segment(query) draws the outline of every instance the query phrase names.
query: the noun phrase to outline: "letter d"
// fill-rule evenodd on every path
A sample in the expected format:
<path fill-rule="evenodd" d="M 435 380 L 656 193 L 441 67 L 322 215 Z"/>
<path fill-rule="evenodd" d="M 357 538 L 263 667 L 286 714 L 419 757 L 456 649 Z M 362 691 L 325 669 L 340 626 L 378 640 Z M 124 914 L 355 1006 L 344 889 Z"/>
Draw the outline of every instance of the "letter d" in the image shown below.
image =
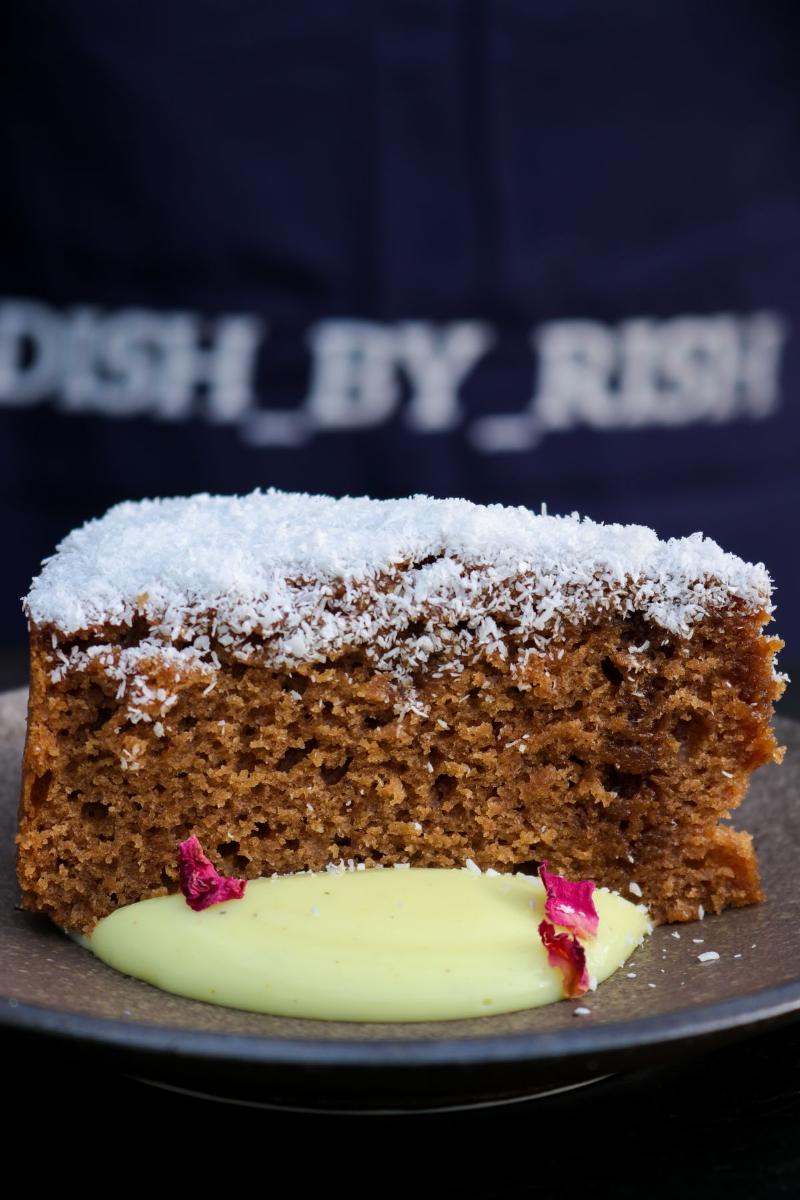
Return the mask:
<path fill-rule="evenodd" d="M 32 405 L 56 390 L 63 353 L 64 328 L 62 320 L 50 309 L 44 305 L 27 300 L 11 299 L 0 304 L 0 404 L 23 406 Z"/>

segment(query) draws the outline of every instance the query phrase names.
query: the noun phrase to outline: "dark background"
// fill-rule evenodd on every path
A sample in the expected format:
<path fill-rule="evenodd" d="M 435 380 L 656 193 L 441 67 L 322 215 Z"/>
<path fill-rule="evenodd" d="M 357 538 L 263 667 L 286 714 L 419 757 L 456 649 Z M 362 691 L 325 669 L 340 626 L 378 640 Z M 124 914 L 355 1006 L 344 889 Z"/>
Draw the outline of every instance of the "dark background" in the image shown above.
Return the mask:
<path fill-rule="evenodd" d="M 50 1045 L 34 1053 L 5 1037 L 3 1048 L 21 1118 L 10 1123 L 23 1137 L 36 1119 L 37 1182 L 92 1170 L 100 1186 L 168 1187 L 179 1190 L 219 1187 L 286 1189 L 297 1195 L 450 1197 L 621 1200 L 793 1200 L 800 1186 L 800 1026 L 795 1024 L 738 1046 L 626 1076 L 614 1077 L 575 1092 L 495 1109 L 423 1116 L 323 1116 L 241 1108 L 156 1090 L 140 1080 L 115 1076 L 95 1064 L 60 1058 Z"/>
<path fill-rule="evenodd" d="M 40 561 L 71 528 L 122 498 L 269 487 L 392 496 L 424 491 L 651 524 L 664 536 L 700 530 L 773 572 L 788 667 L 800 660 L 800 570 L 796 548 L 799 505 L 800 125 L 797 4 L 768 2 L 530 0 L 346 1 L 173 0 L 158 6 L 135 0 L 10 0 L 0 50 L 0 503 L 5 550 L 0 606 L 0 684 L 25 682 L 25 630 L 18 603 Z M 796 1196 L 800 1191 L 797 1025 L 716 1053 L 514 1109 L 389 1121 L 265 1114 L 169 1096 L 94 1065 L 63 1062 L 51 1047 L 4 1046 L 14 1102 L 85 1166 L 92 1136 L 125 1153 L 126 1173 L 143 1148 L 190 1157 L 192 1186 L 209 1159 L 238 1183 L 242 1162 L 269 1182 L 292 1144 L 292 1184 L 392 1190 L 393 1181 L 420 1195 Z M 459 390 L 457 418 L 446 428 L 413 428 L 414 381 L 397 369 L 392 402 L 381 416 L 379 388 L 363 390 L 361 414 L 331 427 L 331 390 L 316 391 L 312 330 L 344 318 L 392 335 L 409 321 L 436 332 L 459 320 L 484 323 L 492 343 Z M 633 418 L 599 419 L 603 398 L 529 445 L 524 421 L 506 426 L 514 449 L 488 448 L 476 434 L 484 418 L 525 413 L 542 390 L 543 355 L 531 343 L 548 325 L 581 319 L 620 354 L 620 330 L 636 318 L 665 340 L 648 389 L 630 386 Z M 174 346 L 188 327 L 191 354 L 218 346 L 221 320 L 246 316 L 260 329 L 247 376 L 248 400 L 236 418 L 216 416 L 213 388 L 199 383 L 170 411 Z M 767 312 L 782 332 L 773 388 L 760 412 L 733 399 L 747 354 L 747 320 Z M 50 377 L 29 395 L 20 381 L 48 357 Z M 620 400 L 623 366 L 615 360 L 604 397 Z M 684 415 L 666 424 L 676 370 Z M 265 435 L 264 413 L 283 422 L 284 445 Z"/>

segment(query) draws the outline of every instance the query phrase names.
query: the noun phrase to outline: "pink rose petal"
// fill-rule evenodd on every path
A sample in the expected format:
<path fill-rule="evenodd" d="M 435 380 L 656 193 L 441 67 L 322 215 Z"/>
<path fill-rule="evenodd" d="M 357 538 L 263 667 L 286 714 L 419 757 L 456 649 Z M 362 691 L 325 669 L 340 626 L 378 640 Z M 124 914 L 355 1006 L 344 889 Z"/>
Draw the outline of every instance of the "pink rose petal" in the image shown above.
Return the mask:
<path fill-rule="evenodd" d="M 178 864 L 181 890 L 189 906 L 195 911 L 200 911 L 223 901 L 243 898 L 247 880 L 225 877 L 219 874 L 203 851 L 198 839 L 193 836 L 180 844 L 178 854 Z"/>
<path fill-rule="evenodd" d="M 547 952 L 548 964 L 562 972 L 564 995 L 569 998 L 576 998 L 586 993 L 590 985 L 590 980 L 586 960 L 585 951 L 575 936 L 567 933 L 556 933 L 554 926 L 543 919 L 537 927 L 540 937 Z"/>
<path fill-rule="evenodd" d="M 596 936 L 599 918 L 592 896 L 596 885 L 592 880 L 571 881 L 547 871 L 548 862 L 544 860 L 539 867 L 539 874 L 546 890 L 545 914 L 554 924 L 570 930 L 578 936 L 586 938 Z"/>

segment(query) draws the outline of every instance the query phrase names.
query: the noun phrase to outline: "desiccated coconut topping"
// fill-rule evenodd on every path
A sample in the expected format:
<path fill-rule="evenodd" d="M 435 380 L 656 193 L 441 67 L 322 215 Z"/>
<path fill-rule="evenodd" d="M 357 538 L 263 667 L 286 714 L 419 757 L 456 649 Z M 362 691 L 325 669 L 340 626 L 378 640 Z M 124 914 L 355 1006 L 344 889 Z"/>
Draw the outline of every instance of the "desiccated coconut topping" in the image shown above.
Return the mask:
<path fill-rule="evenodd" d="M 127 626 L 143 616 L 149 633 L 127 656 L 141 664 L 170 650 L 214 675 L 210 638 L 243 662 L 257 655 L 280 667 L 321 660 L 346 648 L 363 646 L 377 668 L 405 678 L 437 654 L 451 660 L 477 651 L 507 655 L 506 635 L 522 638 L 533 653 L 544 651 L 563 623 L 595 611 L 638 612 L 673 635 L 688 636 L 698 619 L 736 598 L 749 610 L 770 609 L 771 582 L 764 565 L 749 565 L 700 534 L 664 542 L 646 527 L 599 524 L 576 516 L 536 515 L 526 509 L 422 497 L 384 501 L 270 491 L 236 497 L 208 495 L 124 503 L 69 534 L 45 565 L 24 602 L 30 622 L 54 631 L 53 679 L 86 666 L 86 646 L 73 647 L 68 656 L 56 646 L 60 636 L 88 635 L 90 643 L 109 626 Z M 120 677 L 120 689 L 140 668 L 119 661 L 120 651 L 93 644 L 88 649 Z"/>
<path fill-rule="evenodd" d="M 671 632 L 682 633 L 708 609 L 736 596 L 753 608 L 769 604 L 770 580 L 764 565 L 749 565 L 700 534 L 661 542 L 653 531 L 641 526 L 602 525 L 576 516 L 538 516 L 525 509 L 422 497 L 386 501 L 318 496 L 270 491 L 239 497 L 200 495 L 194 497 L 123 503 L 68 535 L 32 586 L 25 605 L 31 620 L 70 635 L 104 623 L 127 623 L 139 612 L 174 633 L 205 611 L 215 610 L 218 623 L 243 632 L 277 633 L 285 627 L 285 604 L 294 598 L 307 615 L 329 613 L 332 620 L 347 609 L 354 634 L 360 631 L 356 602 L 363 599 L 363 586 L 410 566 L 391 593 L 406 620 L 425 609 L 462 608 L 473 591 L 492 592 L 496 608 L 518 612 L 520 623 L 533 630 L 545 628 L 556 614 L 571 615 L 593 605 L 639 610 Z M 337 632 L 320 619 L 314 638 L 335 638 Z M 469 579 L 472 568 L 480 570 L 481 580 Z"/>

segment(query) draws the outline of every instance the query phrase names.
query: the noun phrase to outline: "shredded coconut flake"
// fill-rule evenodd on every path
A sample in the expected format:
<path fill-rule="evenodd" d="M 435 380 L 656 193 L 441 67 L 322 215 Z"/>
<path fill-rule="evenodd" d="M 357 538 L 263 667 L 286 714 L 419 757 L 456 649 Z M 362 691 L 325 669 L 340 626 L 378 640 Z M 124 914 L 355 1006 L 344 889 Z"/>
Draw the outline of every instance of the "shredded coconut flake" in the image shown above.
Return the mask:
<path fill-rule="evenodd" d="M 705 963 L 718 960 L 720 957 L 719 953 L 714 951 L 707 951 L 697 955 L 698 961 Z"/>
<path fill-rule="evenodd" d="M 30 620 L 68 636 L 145 617 L 161 645 L 187 640 L 196 656 L 207 655 L 212 635 L 246 661 L 259 652 L 278 665 L 320 660 L 354 643 L 367 647 L 380 669 L 406 675 L 446 648 L 507 656 L 504 633 L 494 616 L 512 617 L 515 635 L 529 638 L 538 653 L 563 622 L 599 609 L 640 613 L 673 635 L 688 636 L 702 615 L 737 598 L 748 609 L 770 608 L 771 582 L 764 565 L 749 565 L 700 534 L 662 542 L 646 527 L 598 524 L 576 516 L 536 515 L 526 509 L 421 497 L 386 501 L 318 496 L 270 491 L 239 497 L 211 496 L 126 502 L 69 534 L 34 582 L 24 605 Z M 412 638 L 401 636 L 417 622 L 421 631 Z"/>
<path fill-rule="evenodd" d="M 392 675 L 399 685 L 393 705 L 399 718 L 426 718 L 429 711 L 414 689 L 413 674 L 436 658 L 435 678 L 463 670 L 466 661 L 510 659 L 506 636 L 516 639 L 511 671 L 522 678 L 529 657 L 545 655 L 565 623 L 601 612 L 640 613 L 671 634 L 690 637 L 696 621 L 734 598 L 748 610 L 771 609 L 771 582 L 764 566 L 747 564 L 700 534 L 662 542 L 646 527 L 598 524 L 575 515 L 556 517 L 516 508 L 418 496 L 402 500 L 340 499 L 270 490 L 239 497 L 209 495 L 125 503 L 71 533 L 44 566 L 23 604 L 30 622 L 50 630 L 50 677 L 57 684 L 70 672 L 94 671 L 111 679 L 132 723 L 158 724 L 177 701 L 180 689 L 202 680 L 207 695 L 216 685 L 220 665 L 212 641 L 237 661 L 285 667 L 324 660 L 351 646 L 362 646 L 376 670 Z M 128 628 L 142 616 L 149 626 L 139 645 L 102 644 L 109 628 Z M 151 687 L 152 678 L 167 668 L 175 691 Z M 81 640 L 65 654 L 59 641 L 78 635 Z"/>

